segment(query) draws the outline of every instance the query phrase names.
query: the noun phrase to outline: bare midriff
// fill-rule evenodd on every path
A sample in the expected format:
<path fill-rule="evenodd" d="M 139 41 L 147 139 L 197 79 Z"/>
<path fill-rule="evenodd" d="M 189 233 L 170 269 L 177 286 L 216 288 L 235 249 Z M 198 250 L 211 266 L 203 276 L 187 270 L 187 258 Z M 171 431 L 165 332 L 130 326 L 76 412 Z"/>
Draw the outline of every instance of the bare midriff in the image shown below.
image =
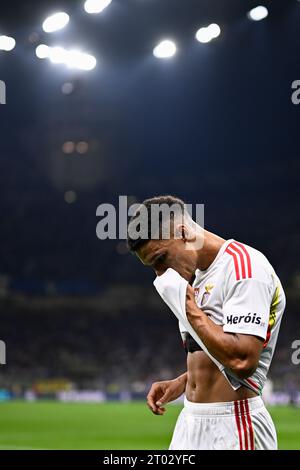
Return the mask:
<path fill-rule="evenodd" d="M 225 402 L 250 398 L 257 396 L 255 392 L 246 387 L 242 386 L 238 389 L 234 390 L 219 369 L 203 351 L 196 351 L 187 355 L 187 381 L 185 393 L 187 400 L 198 403 L 208 403 Z"/>

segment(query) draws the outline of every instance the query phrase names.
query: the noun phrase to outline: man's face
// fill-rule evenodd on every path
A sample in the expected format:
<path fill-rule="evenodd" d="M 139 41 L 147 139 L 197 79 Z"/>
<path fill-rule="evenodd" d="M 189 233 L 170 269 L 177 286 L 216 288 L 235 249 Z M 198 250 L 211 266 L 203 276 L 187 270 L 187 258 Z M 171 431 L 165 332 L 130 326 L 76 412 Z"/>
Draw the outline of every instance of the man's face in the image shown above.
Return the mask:
<path fill-rule="evenodd" d="M 172 268 L 188 281 L 191 280 L 197 267 L 197 253 L 193 250 L 188 250 L 186 246 L 186 241 L 182 239 L 169 239 L 167 240 L 150 240 L 141 246 L 137 251 L 137 255 L 144 265 L 151 267 L 155 272 L 157 276 L 162 275 L 168 268 Z"/>

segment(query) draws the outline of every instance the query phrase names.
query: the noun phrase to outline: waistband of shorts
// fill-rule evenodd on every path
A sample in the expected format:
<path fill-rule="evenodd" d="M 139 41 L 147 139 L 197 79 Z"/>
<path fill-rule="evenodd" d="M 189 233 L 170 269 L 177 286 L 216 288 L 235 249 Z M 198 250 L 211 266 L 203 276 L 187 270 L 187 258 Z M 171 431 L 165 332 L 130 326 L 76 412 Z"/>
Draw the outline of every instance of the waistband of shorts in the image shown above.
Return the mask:
<path fill-rule="evenodd" d="M 260 409 L 264 408 L 264 403 L 261 397 L 257 395 L 257 397 L 234 401 L 227 402 L 213 403 L 196 403 L 188 401 L 186 397 L 184 397 L 184 411 L 190 414 L 203 416 L 218 415 L 242 415 L 247 414 Z"/>

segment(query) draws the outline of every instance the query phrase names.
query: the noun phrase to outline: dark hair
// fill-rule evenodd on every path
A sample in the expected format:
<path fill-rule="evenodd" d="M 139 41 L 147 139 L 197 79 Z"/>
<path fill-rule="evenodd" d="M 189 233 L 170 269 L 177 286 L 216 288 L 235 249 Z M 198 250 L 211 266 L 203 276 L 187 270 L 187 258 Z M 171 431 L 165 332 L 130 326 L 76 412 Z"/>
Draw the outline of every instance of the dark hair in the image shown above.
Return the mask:
<path fill-rule="evenodd" d="M 127 236 L 127 244 L 130 251 L 134 252 L 153 237 L 151 232 L 152 212 L 151 207 L 155 205 L 156 206 L 166 205 L 170 208 L 175 205 L 180 209 L 181 214 L 184 214 L 185 204 L 181 199 L 171 195 L 161 195 L 163 196 L 158 196 L 144 200 L 131 218 L 128 225 Z M 141 209 L 143 206 L 146 210 L 147 224 L 147 232 L 138 238 L 131 237 L 130 233 L 130 229 L 131 225 L 141 214 Z M 159 213 L 159 229 L 158 236 L 153 239 L 159 239 L 163 222 L 167 222 L 163 218 L 162 213 Z M 170 212 L 169 222 L 174 219 L 174 213 Z"/>

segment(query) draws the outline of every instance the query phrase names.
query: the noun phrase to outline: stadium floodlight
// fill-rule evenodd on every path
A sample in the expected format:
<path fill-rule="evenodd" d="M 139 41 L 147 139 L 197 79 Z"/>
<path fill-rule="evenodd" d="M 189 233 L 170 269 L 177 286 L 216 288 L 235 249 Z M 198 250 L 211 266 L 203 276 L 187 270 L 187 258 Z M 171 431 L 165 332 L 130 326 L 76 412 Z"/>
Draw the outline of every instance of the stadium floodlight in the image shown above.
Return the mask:
<path fill-rule="evenodd" d="M 196 38 L 199 42 L 203 43 L 207 43 L 211 41 L 212 39 L 212 35 L 211 31 L 209 31 L 207 27 L 203 27 L 199 29 L 196 34 Z"/>
<path fill-rule="evenodd" d="M 94 69 L 97 63 L 97 61 L 95 57 L 89 54 L 76 50 L 72 50 L 67 52 L 66 64 L 69 68 L 73 68 L 88 71 Z"/>
<path fill-rule="evenodd" d="M 154 48 L 153 53 L 156 58 L 165 59 L 171 58 L 175 55 L 177 50 L 176 45 L 173 41 L 167 40 L 165 40 L 160 43 Z"/>
<path fill-rule="evenodd" d="M 37 57 L 41 59 L 45 59 L 49 57 L 49 54 L 50 50 L 49 46 L 48 46 L 44 44 L 40 44 L 39 47 L 38 45 L 35 52 Z"/>
<path fill-rule="evenodd" d="M 67 50 L 60 46 L 50 47 L 43 45 L 39 45 L 36 50 L 36 55 L 40 58 L 47 58 L 54 64 L 63 64 L 72 69 L 86 70 L 87 71 L 94 69 L 97 63 L 96 58 L 92 55 L 82 52 L 78 50 Z"/>
<path fill-rule="evenodd" d="M 13 50 L 16 44 L 16 42 L 14 38 L 7 36 L 3 35 L 1 36 L 0 37 L 0 50 L 9 51 Z"/>
<path fill-rule="evenodd" d="M 196 33 L 196 38 L 199 42 L 203 43 L 207 43 L 211 41 L 219 36 L 221 32 L 221 30 L 220 26 L 214 23 L 213 23 L 209 25 L 210 26 L 200 28 Z"/>
<path fill-rule="evenodd" d="M 248 15 L 248 18 L 254 21 L 258 21 L 262 20 L 268 16 L 268 9 L 264 6 L 257 6 L 248 12 L 247 17 Z"/>
<path fill-rule="evenodd" d="M 96 14 L 101 13 L 104 9 L 108 7 L 112 1 L 113 0 L 86 0 L 84 7 L 85 11 L 90 14 Z"/>
<path fill-rule="evenodd" d="M 208 32 L 211 34 L 211 38 L 214 39 L 218 37 L 221 33 L 221 29 L 219 25 L 214 23 L 211 23 L 207 28 Z"/>
<path fill-rule="evenodd" d="M 61 47 L 57 46 L 55 47 L 51 47 L 49 51 L 49 57 L 50 61 L 54 64 L 64 64 L 67 62 L 68 56 L 68 51 Z"/>
<path fill-rule="evenodd" d="M 42 26 L 44 31 L 47 33 L 51 33 L 62 29 L 69 23 L 69 16 L 67 13 L 63 12 L 58 12 L 54 14 L 45 19 Z"/>

